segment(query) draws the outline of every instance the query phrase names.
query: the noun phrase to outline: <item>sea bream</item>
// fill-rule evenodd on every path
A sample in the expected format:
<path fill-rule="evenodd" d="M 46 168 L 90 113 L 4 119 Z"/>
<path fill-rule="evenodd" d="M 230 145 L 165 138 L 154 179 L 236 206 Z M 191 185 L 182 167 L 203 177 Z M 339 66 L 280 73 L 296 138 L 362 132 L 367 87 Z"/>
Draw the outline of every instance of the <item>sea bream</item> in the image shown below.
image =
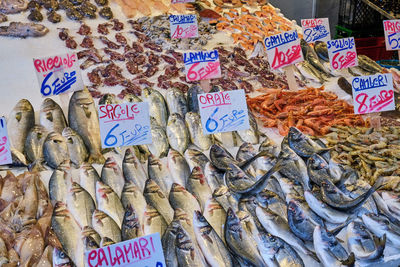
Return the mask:
<path fill-rule="evenodd" d="M 28 161 L 32 162 L 31 166 L 35 167 L 40 171 L 45 169 L 42 165 L 44 160 L 43 151 L 43 145 L 48 133 L 45 128 L 39 125 L 35 125 L 35 126 L 31 128 L 28 134 L 25 144 L 25 154 Z"/>
<path fill-rule="evenodd" d="M 49 132 L 55 132 L 62 133 L 63 130 L 67 127 L 67 123 L 63 112 L 61 108 L 55 101 L 50 98 L 45 98 L 41 105 L 39 117 L 40 126 L 41 125 Z"/>
<path fill-rule="evenodd" d="M 190 137 L 190 141 L 201 150 L 204 151 L 208 149 L 212 144 L 212 140 L 211 135 L 205 135 L 203 132 L 200 115 L 198 113 L 192 112 L 187 112 L 185 116 L 185 120 Z"/>
<path fill-rule="evenodd" d="M 191 173 L 190 168 L 185 158 L 177 151 L 173 149 L 170 149 L 168 153 L 167 162 L 167 166 L 171 176 L 174 182 L 183 185 L 185 185 Z"/>
<path fill-rule="evenodd" d="M 166 156 L 168 152 L 169 147 L 168 138 L 165 129 L 165 127 L 160 126 L 156 120 L 152 117 L 151 118 L 151 127 L 152 143 L 148 145 L 148 150 L 149 148 L 150 153 L 157 157 L 162 158 Z"/>
<path fill-rule="evenodd" d="M 73 182 L 68 191 L 66 199 L 67 206 L 81 228 L 85 226 L 92 226 L 91 218 L 94 210 L 95 210 L 96 206 L 94 201 L 88 192 L 84 189 L 77 183 Z"/>
<path fill-rule="evenodd" d="M 103 237 L 107 237 L 111 238 L 114 242 L 121 242 L 122 238 L 121 237 L 121 230 L 115 221 L 109 216 L 105 213 L 99 210 L 95 210 L 93 213 L 92 218 L 92 222 L 93 228 L 103 239 Z"/>
<path fill-rule="evenodd" d="M 100 181 L 100 178 L 97 172 L 94 167 L 90 164 L 86 162 L 85 162 L 80 166 L 79 173 L 79 183 L 90 195 L 94 201 L 97 207 L 96 194 L 96 185 L 97 181 Z"/>
<path fill-rule="evenodd" d="M 159 126 L 166 127 L 167 124 L 168 114 L 167 106 L 164 98 L 161 93 L 154 89 L 150 88 L 146 88 L 142 90 L 142 100 L 145 102 L 149 103 L 149 110 L 152 115 L 156 120 Z"/>
<path fill-rule="evenodd" d="M 65 138 L 60 134 L 56 132 L 52 132 L 50 133 L 49 133 L 43 145 L 43 155 L 46 162 L 48 166 L 54 169 L 58 167 L 58 165 L 67 160 L 70 158 L 67 144 Z"/>
<path fill-rule="evenodd" d="M 144 235 L 148 235 L 159 232 L 161 237 L 162 236 L 167 228 L 167 224 L 164 218 L 155 208 L 150 205 L 147 205 L 144 214 L 144 222 L 142 226 L 143 233 Z"/>
<path fill-rule="evenodd" d="M 189 133 L 185 122 L 183 117 L 179 114 L 178 113 L 174 113 L 169 116 L 166 131 L 168 139 L 168 141 L 171 147 L 172 148 L 176 150 L 182 154 L 185 152 L 189 144 Z"/>
<path fill-rule="evenodd" d="M 194 245 L 195 240 L 191 240 L 188 234 L 180 227 L 178 227 L 175 243 L 176 252 L 179 266 L 182 267 L 190 267 L 195 266 L 199 267 L 208 266 L 201 254 L 200 249 Z"/>
<path fill-rule="evenodd" d="M 63 137 L 65 138 L 69 153 L 71 162 L 74 166 L 78 168 L 84 162 L 85 162 L 88 157 L 88 152 L 84 143 L 81 137 L 75 131 L 68 127 L 66 127 L 62 132 Z"/>
<path fill-rule="evenodd" d="M 156 182 L 159 186 L 164 194 L 164 195 L 168 197 L 171 186 L 173 182 L 170 176 L 170 174 L 166 165 L 158 158 L 153 155 L 150 155 L 148 159 L 148 177 Z"/>
<path fill-rule="evenodd" d="M 177 113 L 181 115 L 184 119 L 186 113 L 188 112 L 188 108 L 186 99 L 185 95 L 180 89 L 176 88 L 171 88 L 167 90 L 166 97 L 165 97 L 168 108 L 170 114 Z"/>

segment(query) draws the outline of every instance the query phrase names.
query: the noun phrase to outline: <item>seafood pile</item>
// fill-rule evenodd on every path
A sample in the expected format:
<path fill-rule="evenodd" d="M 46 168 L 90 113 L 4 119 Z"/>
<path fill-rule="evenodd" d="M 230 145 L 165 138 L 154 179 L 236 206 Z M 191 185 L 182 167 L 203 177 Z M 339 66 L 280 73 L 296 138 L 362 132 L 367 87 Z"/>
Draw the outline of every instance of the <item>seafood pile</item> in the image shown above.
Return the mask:
<path fill-rule="evenodd" d="M 149 16 L 156 13 L 160 13 L 165 14 L 170 12 L 180 14 L 187 14 L 187 8 L 185 3 L 181 3 L 171 4 L 172 1 L 160 0 L 150 0 L 146 1 L 134 0 L 115 0 L 116 3 L 121 6 L 122 11 L 128 18 L 132 18 L 138 15 Z"/>
<path fill-rule="evenodd" d="M 290 127 L 295 126 L 303 132 L 313 136 L 324 135 L 331 131 L 331 127 L 337 125 L 360 126 L 368 126 L 368 121 L 366 121 L 359 115 L 354 114 L 353 106 L 343 100 L 339 100 L 337 96 L 333 93 L 324 91 L 324 87 L 319 88 L 309 88 L 296 91 L 292 91 L 277 89 L 268 89 L 266 94 L 254 97 L 248 97 L 247 102 L 249 107 L 255 114 L 260 121 L 263 122 L 264 127 L 277 127 L 282 136 L 287 135 Z"/>
<path fill-rule="evenodd" d="M 371 184 L 375 182 L 380 176 L 384 176 L 386 183 L 384 189 L 400 192 L 400 156 L 399 152 L 400 144 L 400 127 L 396 126 L 388 127 L 383 127 L 379 129 L 373 128 L 364 128 L 360 127 L 354 128 L 337 126 L 332 128 L 332 132 L 325 136 L 328 145 L 334 148 L 331 152 L 332 158 L 339 163 L 345 165 L 350 166 L 356 170 L 360 178 Z"/>
<path fill-rule="evenodd" d="M 5 176 L 0 178 L 0 199 L 1 203 L 0 212 L 0 265 L 5 266 L 37 266 L 42 266 L 51 267 L 53 248 L 59 246 L 52 230 L 50 230 L 53 207 L 51 203 L 45 186 L 41 181 L 38 174 L 26 172 L 16 177 L 10 171 Z"/>

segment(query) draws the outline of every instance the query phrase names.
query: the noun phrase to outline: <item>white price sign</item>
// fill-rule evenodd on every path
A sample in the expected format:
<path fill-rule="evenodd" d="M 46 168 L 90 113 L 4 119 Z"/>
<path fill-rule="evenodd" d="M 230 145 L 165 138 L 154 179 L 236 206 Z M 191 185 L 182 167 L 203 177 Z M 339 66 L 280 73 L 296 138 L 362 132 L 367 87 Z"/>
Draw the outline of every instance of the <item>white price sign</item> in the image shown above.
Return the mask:
<path fill-rule="evenodd" d="M 382 22 L 384 23 L 385 42 L 387 51 L 388 50 L 400 50 L 400 20 L 386 20 Z"/>
<path fill-rule="evenodd" d="M 321 41 L 326 42 L 330 40 L 331 40 L 330 30 L 329 26 L 329 22 L 328 18 L 317 18 L 315 19 L 302 19 L 301 22 L 304 40 L 308 43 L 313 43 L 317 41 Z"/>
<path fill-rule="evenodd" d="M 358 66 L 358 61 L 355 43 L 354 36 L 349 38 L 345 38 L 328 41 L 327 44 L 328 52 L 331 65 L 334 70 L 338 70 L 351 67 Z"/>
<path fill-rule="evenodd" d="M 195 15 L 170 15 L 169 17 L 171 38 L 181 38 L 179 39 L 188 38 L 193 38 L 198 37 L 198 28 L 197 19 Z"/>

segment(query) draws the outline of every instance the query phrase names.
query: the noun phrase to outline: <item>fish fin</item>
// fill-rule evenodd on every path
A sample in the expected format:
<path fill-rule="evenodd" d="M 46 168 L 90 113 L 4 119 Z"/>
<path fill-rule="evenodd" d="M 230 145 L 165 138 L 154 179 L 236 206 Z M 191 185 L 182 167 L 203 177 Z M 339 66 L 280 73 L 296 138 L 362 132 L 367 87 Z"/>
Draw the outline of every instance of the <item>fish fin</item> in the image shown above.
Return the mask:
<path fill-rule="evenodd" d="M 22 117 L 22 113 L 21 112 L 17 112 L 15 116 L 16 120 L 19 122 L 20 121 Z"/>
<path fill-rule="evenodd" d="M 329 232 L 333 234 L 335 236 L 339 234 L 339 232 L 351 222 L 357 218 L 358 214 L 357 213 L 353 213 L 355 214 L 352 214 L 347 218 L 345 222 L 334 229 L 330 231 Z M 342 243 L 345 243 L 343 242 L 345 241 L 341 240 Z"/>
<path fill-rule="evenodd" d="M 344 265 L 349 266 L 353 266 L 355 261 L 355 256 L 353 252 L 351 252 L 349 256 L 346 260 L 340 262 Z"/>

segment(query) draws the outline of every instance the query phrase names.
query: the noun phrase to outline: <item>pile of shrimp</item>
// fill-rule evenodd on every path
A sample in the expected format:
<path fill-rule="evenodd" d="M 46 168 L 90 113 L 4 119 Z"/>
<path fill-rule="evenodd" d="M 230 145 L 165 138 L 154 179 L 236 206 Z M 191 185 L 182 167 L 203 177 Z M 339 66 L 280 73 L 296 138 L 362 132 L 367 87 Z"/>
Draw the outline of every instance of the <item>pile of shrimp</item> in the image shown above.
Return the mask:
<path fill-rule="evenodd" d="M 324 135 L 330 132 L 330 128 L 335 125 L 358 126 L 368 127 L 369 121 L 364 120 L 360 115 L 354 114 L 353 106 L 343 100 L 339 100 L 337 96 L 333 93 L 324 91 L 324 87 L 319 88 L 308 88 L 296 91 L 289 91 L 281 89 L 265 89 L 266 94 L 251 98 L 247 96 L 247 103 L 249 107 L 267 128 L 277 127 L 281 136 L 287 136 L 289 127 L 294 126 L 303 132 L 309 135 L 318 136 Z"/>
<path fill-rule="evenodd" d="M 229 11 L 222 11 L 222 16 L 217 21 L 216 29 L 221 30 L 229 31 L 235 43 L 240 44 L 245 49 L 252 50 L 257 42 L 263 42 L 265 37 L 275 35 L 282 32 L 294 29 L 292 22 L 277 14 L 275 8 L 270 5 L 263 5 L 260 10 L 253 13 L 243 7 L 240 9 L 229 9 Z"/>

